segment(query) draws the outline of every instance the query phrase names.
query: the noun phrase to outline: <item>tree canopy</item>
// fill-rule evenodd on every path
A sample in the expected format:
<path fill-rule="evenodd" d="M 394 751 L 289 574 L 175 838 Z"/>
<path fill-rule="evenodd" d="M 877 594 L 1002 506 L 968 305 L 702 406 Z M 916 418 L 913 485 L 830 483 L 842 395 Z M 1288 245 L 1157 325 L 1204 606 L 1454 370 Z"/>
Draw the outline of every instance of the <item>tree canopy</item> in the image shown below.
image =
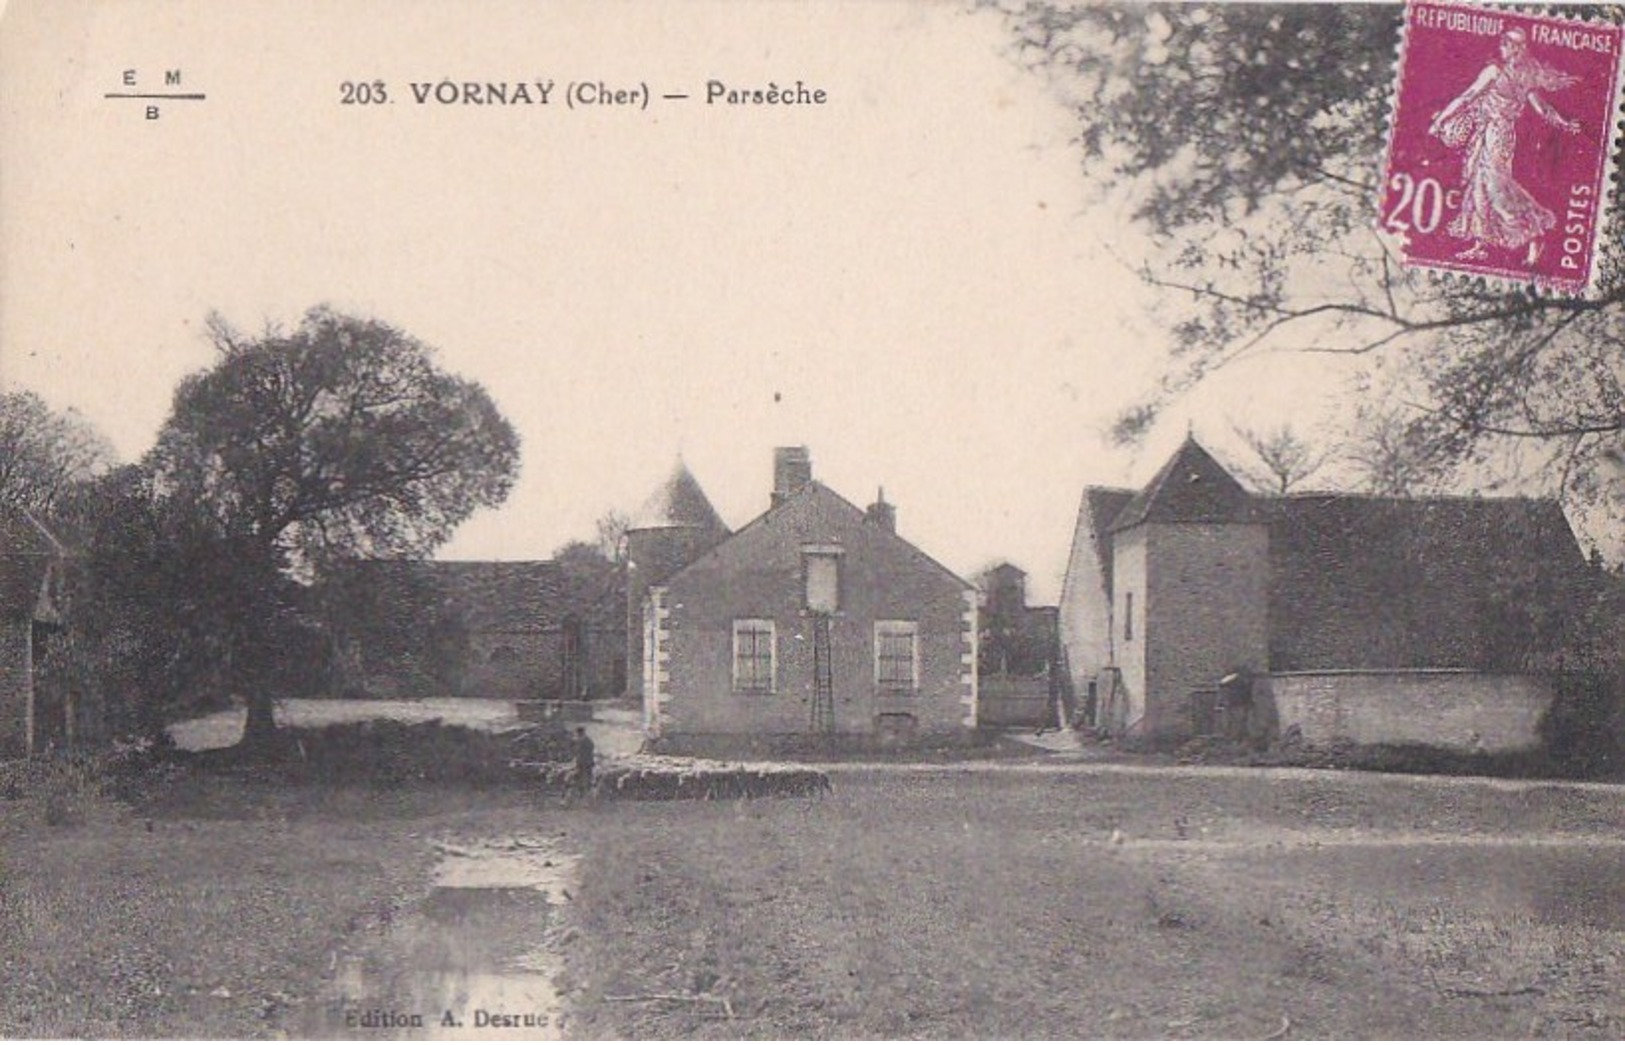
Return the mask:
<path fill-rule="evenodd" d="M 219 357 L 214 367 L 182 381 L 152 457 L 154 471 L 167 491 L 205 510 L 222 534 L 248 541 L 285 567 L 308 568 L 334 556 L 427 555 L 476 509 L 501 504 L 517 475 L 519 444 L 516 433 L 480 385 L 441 371 L 430 348 L 386 323 L 343 315 L 325 307 L 311 310 L 296 329 L 247 338 L 215 316 L 209 325 Z"/>
<path fill-rule="evenodd" d="M 1253 351 L 1286 349 L 1360 356 L 1363 402 L 1405 428 L 1388 434 L 1426 461 L 1510 481 L 1533 472 L 1555 475 L 1562 494 L 1586 504 L 1601 495 L 1601 466 L 1625 433 L 1625 269 L 1618 256 L 1605 258 L 1594 296 L 1580 299 L 1406 269 L 1376 230 L 1376 203 L 1402 10 L 1398 6 L 1354 4 L 1073 5 L 1049 0 L 1017 0 L 1003 5 L 1022 61 L 1051 80 L 1076 106 L 1086 169 L 1133 197 L 1134 214 L 1158 244 L 1143 271 L 1175 307 L 1169 365 L 1159 385 L 1120 418 L 1114 434 L 1129 441 L 1143 433 L 1166 405 L 1219 367 Z M 1625 241 L 1625 215 L 1615 182 L 1613 215 L 1599 242 Z M 1586 10 L 1587 17 L 1619 17 L 1618 11 Z"/>

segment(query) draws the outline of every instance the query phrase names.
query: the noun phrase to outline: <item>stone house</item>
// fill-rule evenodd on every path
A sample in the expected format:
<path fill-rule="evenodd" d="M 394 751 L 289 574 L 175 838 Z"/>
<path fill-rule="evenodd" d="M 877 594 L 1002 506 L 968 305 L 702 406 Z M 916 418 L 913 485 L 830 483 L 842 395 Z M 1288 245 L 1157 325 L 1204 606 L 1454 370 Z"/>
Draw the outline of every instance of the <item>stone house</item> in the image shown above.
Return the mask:
<path fill-rule="evenodd" d="M 643 590 L 642 690 L 646 734 L 677 746 L 727 748 L 793 746 L 812 738 L 837 737 L 860 743 L 966 736 L 977 723 L 977 599 L 975 589 L 897 534 L 895 509 L 881 497 L 862 510 L 815 480 L 805 447 L 777 449 L 770 508 L 749 524 L 695 553 L 703 542 L 689 532 L 670 533 L 671 545 L 659 546 L 659 535 L 645 534 L 641 562 L 664 553 L 663 562 L 688 560 Z"/>
<path fill-rule="evenodd" d="M 40 685 L 39 670 L 48 643 L 63 624 L 61 608 L 67 558 L 64 547 L 30 514 L 19 512 L 0 515 L 0 759 L 33 756 L 55 742 L 71 742 L 75 713 L 65 693 L 55 693 Z"/>
<path fill-rule="evenodd" d="M 1480 751 L 1534 747 L 1539 720 L 1554 700 L 1554 686 L 1540 655 L 1556 650 L 1588 568 L 1560 506 L 1552 500 L 1521 498 L 1397 498 L 1328 493 L 1255 496 L 1192 438 L 1188 439 L 1142 490 L 1089 487 L 1082 498 L 1059 610 L 1066 666 L 1087 720 L 1121 734 L 1170 738 L 1267 724 L 1272 731 L 1296 727 L 1312 741 L 1420 743 Z"/>

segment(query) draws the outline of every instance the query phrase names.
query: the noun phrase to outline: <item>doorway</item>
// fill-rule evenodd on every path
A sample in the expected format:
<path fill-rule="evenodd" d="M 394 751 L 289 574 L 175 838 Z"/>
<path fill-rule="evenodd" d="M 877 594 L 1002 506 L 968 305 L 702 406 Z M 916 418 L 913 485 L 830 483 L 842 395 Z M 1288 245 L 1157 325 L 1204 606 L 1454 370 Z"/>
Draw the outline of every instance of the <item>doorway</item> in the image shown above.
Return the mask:
<path fill-rule="evenodd" d="M 583 624 L 578 616 L 570 615 L 563 620 L 561 628 L 561 678 L 564 698 L 569 700 L 582 699 L 587 695 L 586 676 L 584 661 L 585 636 Z"/>

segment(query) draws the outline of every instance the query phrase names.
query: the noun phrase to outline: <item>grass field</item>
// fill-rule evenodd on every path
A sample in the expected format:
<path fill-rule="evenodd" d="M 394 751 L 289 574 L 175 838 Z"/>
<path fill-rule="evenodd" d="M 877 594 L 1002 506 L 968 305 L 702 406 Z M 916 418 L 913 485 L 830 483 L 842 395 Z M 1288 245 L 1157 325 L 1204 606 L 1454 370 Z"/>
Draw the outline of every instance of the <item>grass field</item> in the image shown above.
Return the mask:
<path fill-rule="evenodd" d="M 837 776 L 835 796 L 817 805 L 783 804 L 669 811 L 647 807 L 615 810 L 616 831 L 596 834 L 578 918 L 584 930 L 571 960 L 574 1028 L 585 1036 L 1008 1037 L 1264 1037 L 1288 1026 L 1288 1037 L 1618 1036 L 1625 1028 L 1625 811 L 1619 791 L 1296 773 L 883 772 Z M 694 991 L 729 995 L 736 1020 L 695 1005 L 609 1002 L 602 998 Z"/>
<path fill-rule="evenodd" d="M 413 834 L 479 821 L 485 796 L 474 793 L 339 791 L 276 788 L 206 776 L 177 783 L 135 809 L 94 801 L 82 825 L 45 827 L 38 800 L 0 802 L 0 982 L 0 1037 L 266 1037 L 313 1002 L 340 956 L 381 943 L 397 915 L 417 901 L 431 856 Z"/>
<path fill-rule="evenodd" d="M 45 828 L 32 801 L 0 802 L 0 925 L 7 990 L 0 993 L 0 1036 L 269 1036 L 323 1031 L 311 1018 L 356 963 L 376 971 L 367 1003 L 403 1006 L 412 962 L 459 951 L 433 945 L 432 933 L 457 930 L 431 880 L 435 844 L 540 835 L 569 850 L 578 884 L 551 926 L 519 904 L 500 923 L 508 951 L 545 945 L 557 951 L 568 1034 L 589 1037 L 1618 1037 L 1625 1032 L 1625 794 L 1616 788 L 1307 773 L 1105 767 L 842 767 L 830 797 L 723 802 L 599 803 L 569 809 L 516 791 L 300 789 L 208 776 L 177 780 L 134 807 L 102 806 L 84 826 Z"/>

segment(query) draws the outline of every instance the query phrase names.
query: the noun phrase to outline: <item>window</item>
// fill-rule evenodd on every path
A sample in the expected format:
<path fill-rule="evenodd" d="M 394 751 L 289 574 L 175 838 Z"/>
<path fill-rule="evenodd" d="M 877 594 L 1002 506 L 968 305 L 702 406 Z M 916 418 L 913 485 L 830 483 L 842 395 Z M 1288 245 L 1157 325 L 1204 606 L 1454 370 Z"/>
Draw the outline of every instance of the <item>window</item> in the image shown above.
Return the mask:
<path fill-rule="evenodd" d="M 754 692 L 773 692 L 775 688 L 775 624 L 768 620 L 735 620 L 733 627 L 733 683 L 735 691 Z"/>
<path fill-rule="evenodd" d="M 822 551 L 804 553 L 805 591 L 805 604 L 807 609 L 821 613 L 833 613 L 838 611 L 840 606 L 840 584 L 839 555 Z"/>
<path fill-rule="evenodd" d="M 918 639 L 916 623 L 907 621 L 880 621 L 875 623 L 875 660 L 876 684 L 878 688 L 912 690 L 918 685 Z"/>
<path fill-rule="evenodd" d="M 1133 604 L 1134 600 L 1132 592 L 1127 592 L 1125 596 L 1124 627 L 1124 639 L 1131 642 L 1134 638 L 1133 617 Z"/>

